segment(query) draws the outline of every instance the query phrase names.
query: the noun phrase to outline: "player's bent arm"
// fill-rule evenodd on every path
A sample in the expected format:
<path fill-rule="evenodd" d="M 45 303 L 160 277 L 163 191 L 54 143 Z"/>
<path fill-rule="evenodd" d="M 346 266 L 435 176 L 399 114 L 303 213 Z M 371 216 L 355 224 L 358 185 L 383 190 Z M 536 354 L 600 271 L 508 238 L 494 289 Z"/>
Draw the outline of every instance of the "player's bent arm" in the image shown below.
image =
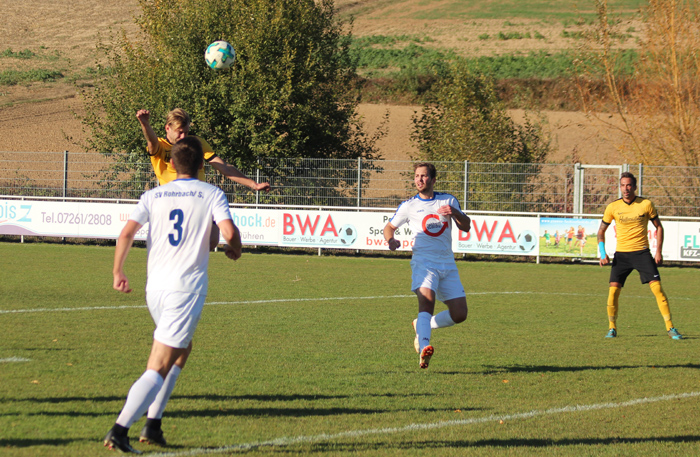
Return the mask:
<path fill-rule="evenodd" d="M 656 229 L 656 247 L 655 260 L 658 265 L 661 265 L 663 261 L 662 251 L 664 239 L 664 232 L 663 227 L 659 218 L 657 218 L 650 220 Z"/>
<path fill-rule="evenodd" d="M 244 175 L 242 172 L 235 167 L 227 163 L 219 157 L 215 155 L 209 162 L 211 166 L 224 176 L 233 181 L 239 184 L 244 185 L 254 190 L 270 191 L 270 187 L 269 183 L 260 183 L 260 184 Z"/>
<path fill-rule="evenodd" d="M 121 292 L 127 293 L 131 292 L 128 279 L 124 273 L 123 267 L 129 251 L 132 246 L 136 234 L 142 225 L 137 222 L 132 220 L 128 220 L 125 226 L 122 230 L 117 241 L 115 252 L 113 271 L 113 288 Z"/>
<path fill-rule="evenodd" d="M 147 144 L 149 155 L 155 155 L 157 151 L 158 147 L 158 137 L 150 124 L 150 112 L 147 110 L 139 110 L 136 115 L 137 119 L 138 119 L 141 126 L 142 130 L 144 136 L 147 141 Z"/>
<path fill-rule="evenodd" d="M 225 248 L 225 252 L 228 257 L 234 260 L 240 258 L 242 251 L 242 244 L 240 234 L 240 232 L 237 227 L 232 221 L 231 219 L 224 219 L 217 224 L 221 233 L 221 234 L 228 244 Z"/>
<path fill-rule="evenodd" d="M 602 220 L 597 233 L 597 242 L 598 240 L 600 258 L 599 263 L 601 266 L 606 265 L 609 261 L 609 257 L 605 250 L 605 233 L 610 225 Z"/>
<path fill-rule="evenodd" d="M 388 222 L 383 229 L 383 233 L 384 237 L 388 244 L 391 251 L 394 251 L 400 246 L 400 242 L 394 238 L 394 234 L 397 228 L 397 227 L 392 224 Z"/>
<path fill-rule="evenodd" d="M 469 232 L 471 228 L 471 219 L 465 214 L 459 210 L 454 209 L 452 215 L 456 225 L 461 231 L 465 232 Z"/>

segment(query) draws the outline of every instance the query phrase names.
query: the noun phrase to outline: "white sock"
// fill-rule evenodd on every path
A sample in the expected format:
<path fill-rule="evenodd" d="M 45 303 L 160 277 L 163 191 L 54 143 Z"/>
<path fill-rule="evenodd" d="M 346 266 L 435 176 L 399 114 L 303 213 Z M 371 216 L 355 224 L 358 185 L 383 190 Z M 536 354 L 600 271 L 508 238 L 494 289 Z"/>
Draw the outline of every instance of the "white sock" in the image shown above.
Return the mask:
<path fill-rule="evenodd" d="M 129 392 L 124 406 L 116 422 L 119 425 L 128 428 L 145 414 L 148 408 L 155 398 L 162 386 L 164 381 L 161 375 L 156 370 L 147 370 L 132 386 Z"/>
<path fill-rule="evenodd" d="M 449 310 L 445 310 L 432 317 L 431 322 L 431 327 L 432 329 L 448 327 L 455 325 L 455 323 L 452 319 Z"/>
<path fill-rule="evenodd" d="M 431 332 L 431 323 L 432 315 L 427 312 L 419 312 L 417 319 L 416 326 L 416 332 L 418 336 L 419 342 L 419 353 L 422 349 L 430 344 Z"/>
<path fill-rule="evenodd" d="M 168 402 L 176 383 L 178 377 L 181 371 L 180 367 L 176 365 L 173 365 L 155 399 L 148 409 L 147 417 L 150 419 L 161 419 L 165 408 Z"/>

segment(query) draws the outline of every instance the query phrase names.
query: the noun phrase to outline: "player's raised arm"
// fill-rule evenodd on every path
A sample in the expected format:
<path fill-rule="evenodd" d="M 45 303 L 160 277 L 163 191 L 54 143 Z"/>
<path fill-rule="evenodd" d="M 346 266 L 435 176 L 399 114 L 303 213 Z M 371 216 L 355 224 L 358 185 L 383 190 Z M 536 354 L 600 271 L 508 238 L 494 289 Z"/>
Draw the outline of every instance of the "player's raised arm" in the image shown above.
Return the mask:
<path fill-rule="evenodd" d="M 142 109 L 137 111 L 136 116 L 141 126 L 144 136 L 147 141 L 149 155 L 154 155 L 157 149 L 158 141 L 158 137 L 150 124 L 150 111 Z"/>

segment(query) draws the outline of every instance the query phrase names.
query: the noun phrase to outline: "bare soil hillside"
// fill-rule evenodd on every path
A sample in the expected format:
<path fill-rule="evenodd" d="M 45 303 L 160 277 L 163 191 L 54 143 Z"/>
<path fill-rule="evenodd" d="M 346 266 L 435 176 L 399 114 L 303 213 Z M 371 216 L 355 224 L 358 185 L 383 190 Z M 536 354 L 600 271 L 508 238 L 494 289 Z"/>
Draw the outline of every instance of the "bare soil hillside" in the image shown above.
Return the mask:
<path fill-rule="evenodd" d="M 17 52 L 28 49 L 44 56 L 55 56 L 53 60 L 32 60 L 40 65 L 66 72 L 91 66 L 95 61 L 95 44 L 98 36 L 106 37 L 123 29 L 129 36 L 137 36 L 138 29 L 133 20 L 138 11 L 138 2 L 134 0 L 61 0 L 50 2 L 38 0 L 0 0 L 0 10 L 5 17 L 0 26 L 0 52 L 7 49 Z M 336 4 L 342 14 L 358 14 L 352 29 L 355 36 L 417 34 L 430 37 L 432 46 L 452 48 L 465 55 L 474 55 L 536 50 L 555 51 L 571 47 L 573 43 L 562 35 L 564 24 L 556 21 L 519 20 L 510 22 L 491 20 L 476 21 L 395 19 L 391 17 L 395 2 L 371 2 L 364 0 L 337 0 Z M 80 124 L 72 113 L 81 111 L 80 102 L 73 84 L 59 81 L 0 87 L 0 151 L 82 151 L 73 143 L 84 135 Z M 604 141 L 582 113 L 568 112 L 546 112 L 557 147 L 550 159 L 555 162 L 569 162 L 575 160 L 619 163 L 612 142 Z M 368 130 L 376 128 L 385 112 L 389 112 L 388 134 L 379 143 L 384 159 L 407 160 L 417 151 L 410 139 L 413 114 L 421 107 L 365 104 L 358 108 Z M 540 33 L 544 38 L 521 40 L 481 40 L 479 35 L 510 31 Z M 0 70 L 21 69 L 26 61 L 13 58 L 1 58 Z M 407 0 L 400 3 L 404 15 L 427 6 L 421 0 Z M 522 117 L 522 113 L 515 110 L 512 114 L 516 121 Z"/>

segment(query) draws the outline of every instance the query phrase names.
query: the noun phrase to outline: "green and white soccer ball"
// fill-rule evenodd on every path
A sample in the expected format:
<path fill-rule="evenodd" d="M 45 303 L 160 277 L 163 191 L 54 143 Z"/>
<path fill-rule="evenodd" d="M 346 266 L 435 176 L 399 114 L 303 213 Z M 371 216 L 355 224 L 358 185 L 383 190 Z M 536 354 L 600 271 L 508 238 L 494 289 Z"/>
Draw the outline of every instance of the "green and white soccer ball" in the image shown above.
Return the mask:
<path fill-rule="evenodd" d="M 231 44 L 226 41 L 220 40 L 212 43 L 208 46 L 205 55 L 205 61 L 210 68 L 218 70 L 229 68 L 234 63 L 235 57 L 235 52 Z"/>

